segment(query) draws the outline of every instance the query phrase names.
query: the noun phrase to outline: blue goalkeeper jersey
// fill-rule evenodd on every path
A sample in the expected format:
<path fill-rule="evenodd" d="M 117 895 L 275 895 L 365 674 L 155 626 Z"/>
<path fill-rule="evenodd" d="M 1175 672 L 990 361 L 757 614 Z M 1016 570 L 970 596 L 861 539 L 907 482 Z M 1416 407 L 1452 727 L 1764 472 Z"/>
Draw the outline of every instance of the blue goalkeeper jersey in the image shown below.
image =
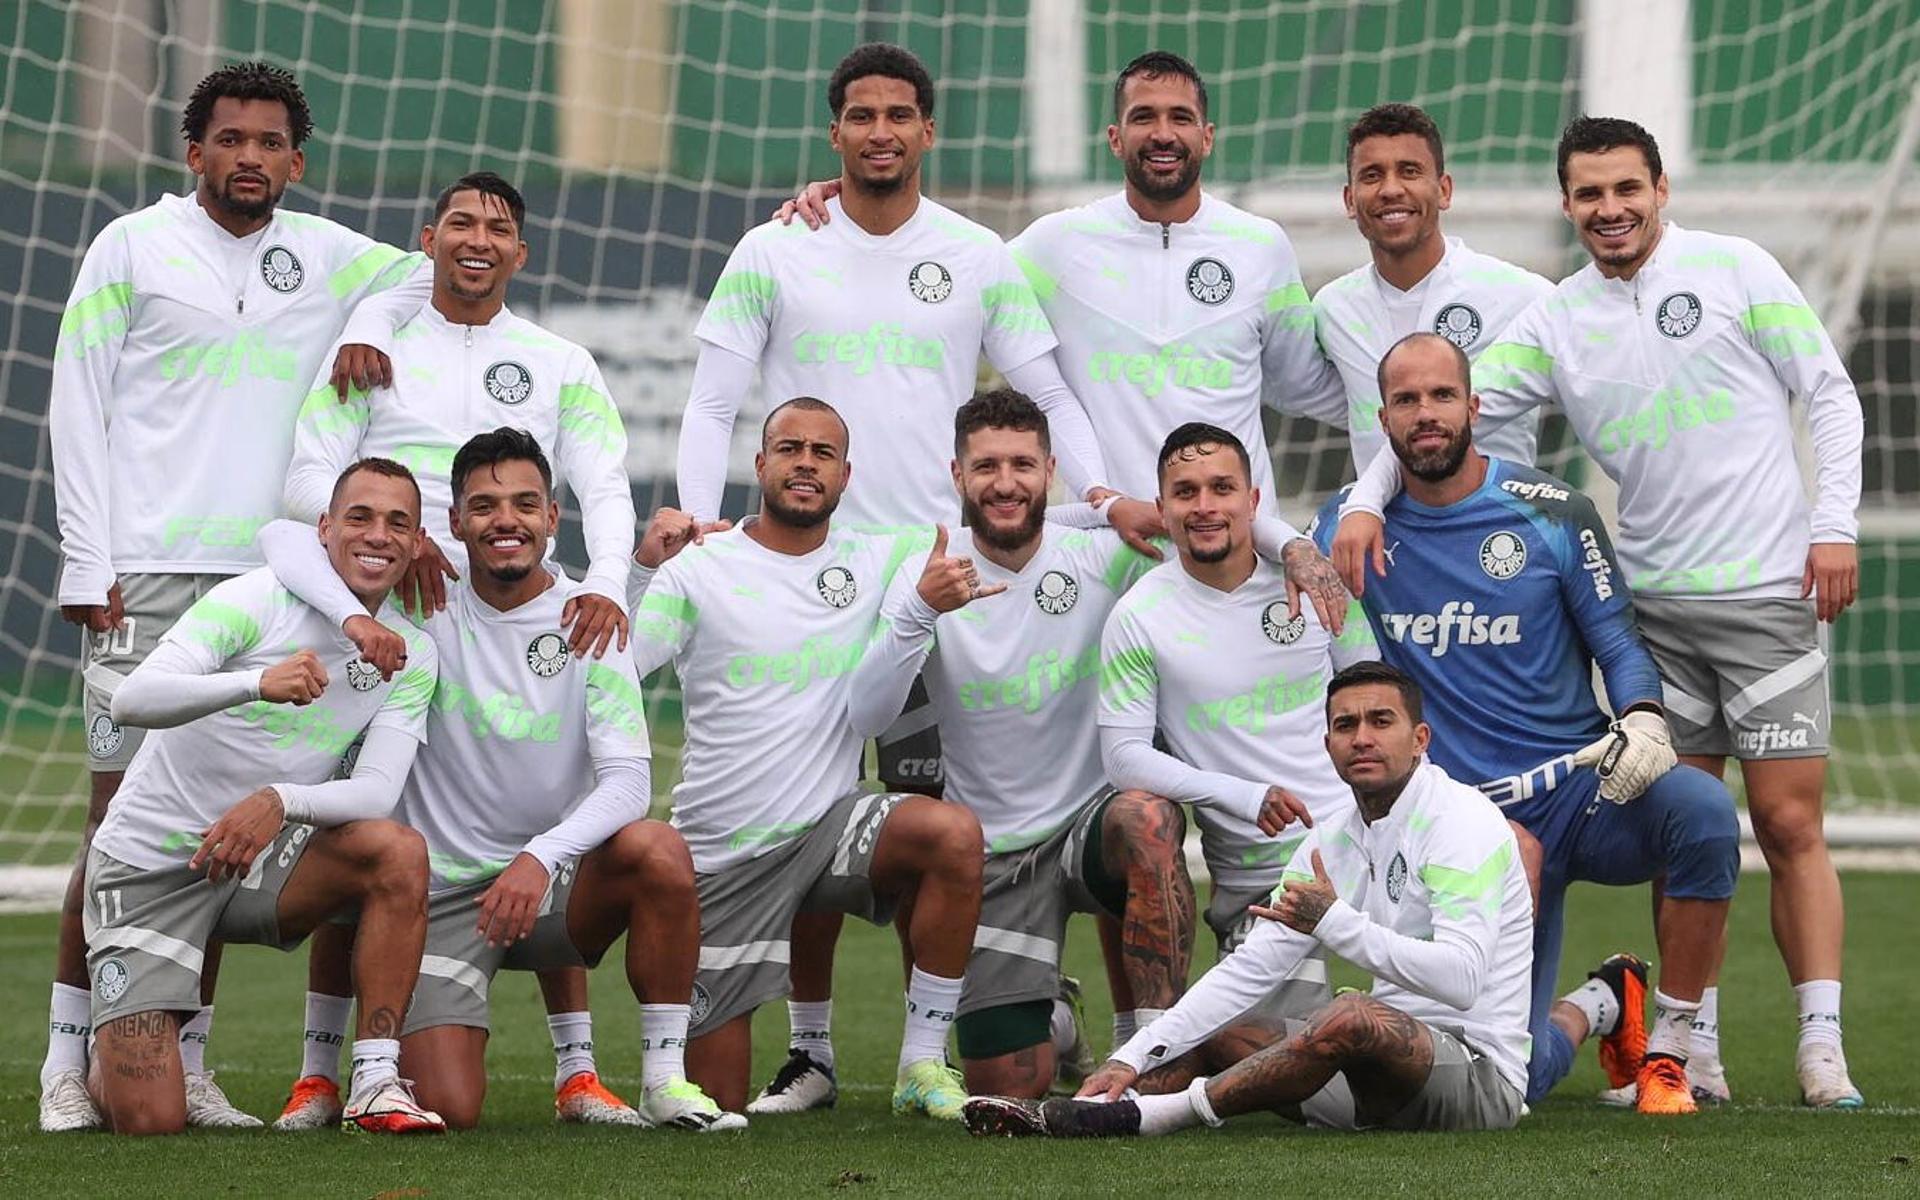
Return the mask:
<path fill-rule="evenodd" d="M 1589 499 L 1549 474 L 1492 457 L 1484 484 L 1467 498 L 1439 509 L 1399 495 L 1385 507 L 1386 576 L 1368 574 L 1362 605 L 1384 661 L 1410 674 L 1424 690 L 1425 719 L 1433 729 L 1431 756 L 1449 775 L 1480 785 L 1498 804 L 1513 804 L 1546 793 L 1571 774 L 1571 753 L 1601 736 L 1609 723 L 1593 692 L 1591 667 L 1597 661 L 1615 711 L 1662 698 L 1658 670 L 1637 634 L 1631 601 L 1606 531 Z M 1326 502 L 1313 535 L 1324 552 L 1330 548 L 1344 491 Z"/>

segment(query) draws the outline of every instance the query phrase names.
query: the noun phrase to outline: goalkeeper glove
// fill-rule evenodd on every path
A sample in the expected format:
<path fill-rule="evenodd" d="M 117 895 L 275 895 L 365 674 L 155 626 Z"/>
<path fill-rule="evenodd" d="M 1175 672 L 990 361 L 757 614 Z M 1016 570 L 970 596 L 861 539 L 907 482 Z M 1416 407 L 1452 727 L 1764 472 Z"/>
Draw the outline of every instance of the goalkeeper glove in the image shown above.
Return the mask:
<path fill-rule="evenodd" d="M 1657 779 L 1678 764 L 1668 725 L 1661 714 L 1645 709 L 1630 712 L 1610 725 L 1607 735 L 1578 751 L 1574 757 L 1575 766 L 1594 766 L 1600 780 L 1599 795 L 1616 804 L 1624 804 L 1639 797 Z"/>

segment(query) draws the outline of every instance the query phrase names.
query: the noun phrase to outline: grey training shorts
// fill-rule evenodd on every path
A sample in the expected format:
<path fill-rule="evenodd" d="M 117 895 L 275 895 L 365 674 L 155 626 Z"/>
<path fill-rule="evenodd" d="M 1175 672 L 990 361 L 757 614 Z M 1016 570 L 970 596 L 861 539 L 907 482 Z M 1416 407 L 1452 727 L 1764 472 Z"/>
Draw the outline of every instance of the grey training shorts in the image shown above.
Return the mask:
<path fill-rule="evenodd" d="M 1356 1115 L 1353 1097 L 1344 1075 L 1336 1074 L 1330 1082 L 1301 1105 L 1303 1118 L 1310 1124 L 1345 1130 L 1376 1128 L 1414 1132 L 1466 1132 L 1510 1129 L 1519 1121 L 1524 1095 L 1500 1074 L 1491 1059 L 1480 1054 L 1453 1032 L 1425 1024 L 1433 1043 L 1433 1067 L 1420 1092 L 1403 1108 L 1379 1126 L 1362 1126 Z M 1294 1023 L 1290 1023 L 1289 1033 L 1296 1031 Z"/>
<path fill-rule="evenodd" d="M 89 676 L 82 700 L 91 772 L 124 772 L 144 737 L 145 730 L 116 724 L 110 716 L 111 683 L 129 674 L 151 653 L 162 636 L 205 594 L 230 576 L 214 574 L 144 573 L 119 577 L 124 613 L 122 628 L 101 633 L 83 632 L 83 669 Z"/>
<path fill-rule="evenodd" d="M 418 980 L 403 1025 L 402 1036 L 447 1024 L 489 1029 L 489 996 L 492 979 L 500 969 L 536 971 L 590 965 L 571 942 L 565 918 L 578 867 L 578 860 L 564 860 L 554 870 L 530 935 L 511 945 L 489 945 L 479 926 L 481 901 L 498 876 L 460 885 L 429 895 L 427 930 Z"/>
<path fill-rule="evenodd" d="M 1697 600 L 1636 596 L 1634 603 L 1641 634 L 1662 676 L 1664 702 L 1677 753 L 1754 760 L 1814 757 L 1828 753 L 1831 728 L 1825 631 L 1818 625 L 1812 601 L 1789 598 L 1738 600 Z"/>

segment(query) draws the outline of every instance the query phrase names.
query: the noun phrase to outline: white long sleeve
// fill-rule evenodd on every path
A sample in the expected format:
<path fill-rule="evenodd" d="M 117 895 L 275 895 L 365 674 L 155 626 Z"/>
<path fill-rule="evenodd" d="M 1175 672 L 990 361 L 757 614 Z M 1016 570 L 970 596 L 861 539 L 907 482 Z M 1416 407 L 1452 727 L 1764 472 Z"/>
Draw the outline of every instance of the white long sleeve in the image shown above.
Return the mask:
<path fill-rule="evenodd" d="M 876 641 L 869 645 L 854 673 L 849 699 L 849 720 L 856 734 L 863 739 L 878 736 L 896 720 L 904 708 L 913 683 L 931 652 L 939 614 L 919 595 L 917 585 L 920 572 L 905 568 L 896 573 L 883 609 Z"/>
<path fill-rule="evenodd" d="M 529 841 L 523 851 L 538 859 L 551 875 L 561 861 L 579 856 L 607 842 L 621 827 L 647 817 L 651 800 L 650 761 L 638 756 L 595 762 L 596 785 L 560 823 Z"/>
<path fill-rule="evenodd" d="M 1327 948 L 1372 975 L 1456 1008 L 1468 1009 L 1480 995 L 1488 967 L 1486 955 L 1492 936 L 1490 931 L 1484 940 L 1467 935 L 1441 918 L 1436 918 L 1431 942 L 1399 933 L 1374 921 L 1342 899 L 1337 899 L 1322 916 L 1313 936 Z"/>
<path fill-rule="evenodd" d="M 1169 1010 L 1140 1030 L 1111 1056 L 1142 1074 L 1187 1052 L 1263 1000 L 1315 946 L 1314 940 L 1276 921 L 1258 922 L 1241 946 L 1215 964 Z"/>
<path fill-rule="evenodd" d="M 1375 455 L 1365 470 L 1361 473 L 1337 512 L 1341 519 L 1354 512 L 1366 512 L 1383 519 L 1384 507 L 1399 493 L 1403 485 L 1398 457 L 1389 450 Z"/>
<path fill-rule="evenodd" d="M 357 820 L 382 818 L 390 814 L 397 803 L 421 743 L 403 731 L 385 725 L 369 728 L 349 778 L 314 784 L 277 783 L 272 785 L 281 798 L 287 819 L 324 828 Z"/>
<path fill-rule="evenodd" d="M 1154 747 L 1150 729 L 1119 728 L 1103 724 L 1100 728 L 1101 755 L 1110 783 L 1121 790 L 1140 790 L 1178 802 L 1206 805 L 1249 821 L 1256 820 L 1269 786 L 1223 773 L 1200 770 Z"/>
<path fill-rule="evenodd" d="M 1108 486 L 1106 468 L 1092 424 L 1084 408 L 1065 382 L 1055 357 L 1057 351 L 1051 351 L 1005 372 L 1009 385 L 1028 396 L 1047 418 L 1051 444 L 1069 491 L 1074 497 L 1084 497 L 1092 488 Z"/>
<path fill-rule="evenodd" d="M 680 507 L 700 521 L 717 520 L 724 495 L 733 426 L 742 402 L 752 388 L 757 368 L 754 360 L 706 341 L 701 340 L 678 445 L 676 475 Z"/>
<path fill-rule="evenodd" d="M 298 598 L 321 613 L 337 628 L 351 617 L 368 615 L 366 608 L 334 569 L 314 527 L 294 520 L 281 519 L 269 523 L 257 534 L 257 544 L 267 565 L 282 585 Z"/>
<path fill-rule="evenodd" d="M 626 606 L 629 569 L 635 546 L 636 515 L 626 468 L 627 438 L 622 419 L 608 397 L 607 384 L 593 359 L 582 351 L 569 362 L 569 380 L 562 389 L 561 416 L 553 449 L 555 463 L 582 512 L 582 532 L 589 560 L 582 588 Z"/>
<path fill-rule="evenodd" d="M 368 345 L 391 355 L 394 332 L 415 316 L 423 305 L 431 301 L 435 270 L 430 259 L 423 259 L 406 279 L 386 290 L 370 296 L 355 307 L 342 331 L 335 349 L 336 356 L 341 346 L 356 344 Z M 326 370 L 331 371 L 333 358 L 326 361 Z"/>
<path fill-rule="evenodd" d="M 163 729 L 182 725 L 219 711 L 259 698 L 263 668 L 202 674 L 192 651 L 181 642 L 163 641 L 113 690 L 109 713 L 116 723 L 149 729 Z"/>
<path fill-rule="evenodd" d="M 105 605 L 116 578 L 110 527 L 111 464 L 106 423 L 116 368 L 135 309 L 131 264 L 124 227 L 117 222 L 97 237 L 86 253 L 62 319 L 53 368 L 48 418 L 53 462 L 56 511 L 64 562 L 57 594 L 60 605 Z"/>

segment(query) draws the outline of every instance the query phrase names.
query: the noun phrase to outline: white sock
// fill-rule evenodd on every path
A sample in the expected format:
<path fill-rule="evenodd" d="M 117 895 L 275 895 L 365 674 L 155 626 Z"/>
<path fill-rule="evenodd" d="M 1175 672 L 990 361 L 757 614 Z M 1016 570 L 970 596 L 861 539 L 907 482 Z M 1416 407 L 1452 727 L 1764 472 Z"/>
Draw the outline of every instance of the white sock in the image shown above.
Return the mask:
<path fill-rule="evenodd" d="M 1111 1050 L 1117 1050 L 1131 1040 L 1138 1028 L 1137 1015 L 1135 1011 L 1115 1011 L 1112 1023 L 1112 1043 Z"/>
<path fill-rule="evenodd" d="M 1689 1057 L 1693 1020 L 1700 1008 L 1699 1001 L 1679 1001 L 1656 989 L 1654 993 L 1654 1006 L 1653 1019 L 1649 1029 L 1646 1051 L 1648 1055 L 1661 1054 L 1685 1062 Z"/>
<path fill-rule="evenodd" d="M 1050 1040 L 1058 1060 L 1070 1057 L 1078 1039 L 1078 1030 L 1075 1023 L 1072 1007 L 1064 1000 L 1054 999 L 1050 1020 Z"/>
<path fill-rule="evenodd" d="M 1140 1111 L 1140 1135 L 1155 1136 L 1174 1132 L 1201 1124 L 1203 1119 L 1193 1106 L 1185 1091 L 1159 1095 L 1140 1095 L 1134 1101 Z"/>
<path fill-rule="evenodd" d="M 1602 1037 L 1612 1033 L 1616 1028 L 1621 1015 L 1619 1003 L 1611 989 L 1600 979 L 1589 979 L 1561 999 L 1579 1009 L 1587 1018 L 1589 1036 Z"/>
<path fill-rule="evenodd" d="M 787 1001 L 790 1027 L 789 1050 L 802 1050 L 817 1063 L 830 1070 L 835 1066 L 835 1054 L 831 1036 L 832 999 L 816 1002 Z"/>
<path fill-rule="evenodd" d="M 47 1051 L 40 1074 L 42 1091 L 50 1087 L 54 1075 L 73 1070 L 85 1071 L 88 1064 L 88 1038 L 91 1031 L 90 994 L 88 990 L 56 983 L 52 985 Z"/>
<path fill-rule="evenodd" d="M 179 1051 L 183 1075 L 201 1075 L 206 1073 L 204 1057 L 214 1012 L 213 1005 L 204 1005 L 181 1027 L 179 1039 Z"/>
<path fill-rule="evenodd" d="M 1210 1081 L 1210 1077 L 1197 1077 L 1185 1092 L 1193 1110 L 1203 1123 L 1213 1128 L 1218 1128 L 1224 1125 L 1224 1120 L 1216 1115 L 1207 1092 L 1207 1086 Z"/>
<path fill-rule="evenodd" d="M 1718 1024 L 1718 986 L 1704 989 L 1699 1009 L 1693 1019 L 1692 1025 L 1690 1062 L 1701 1064 L 1718 1063 L 1720 1059 Z"/>
<path fill-rule="evenodd" d="M 575 1075 L 596 1070 L 593 1046 L 591 1013 L 586 1011 L 550 1014 L 547 1019 L 555 1055 L 555 1086 L 556 1090 Z"/>
<path fill-rule="evenodd" d="M 948 1037 L 954 1022 L 963 984 L 962 979 L 935 976 L 916 967 L 912 968 L 906 999 L 906 1016 L 898 1064 L 902 1070 L 913 1063 L 929 1059 L 944 1060 Z"/>
<path fill-rule="evenodd" d="M 351 1050 L 352 1070 L 348 1100 L 362 1098 L 398 1076 L 399 1041 L 395 1039 L 355 1039 Z"/>
<path fill-rule="evenodd" d="M 352 998 L 310 991 L 305 994 L 302 1077 L 321 1076 L 338 1084 L 340 1055 L 345 1043 L 353 1003 Z"/>
<path fill-rule="evenodd" d="M 1799 1046 L 1826 1044 L 1838 1047 L 1842 1045 L 1841 1006 L 1841 982 L 1837 980 L 1810 980 L 1794 987 L 1799 1009 Z"/>
<path fill-rule="evenodd" d="M 651 1089 L 685 1075 L 684 1061 L 690 1018 L 690 1006 L 686 1004 L 644 1004 L 640 1005 L 643 1058 L 643 1089 Z"/>

